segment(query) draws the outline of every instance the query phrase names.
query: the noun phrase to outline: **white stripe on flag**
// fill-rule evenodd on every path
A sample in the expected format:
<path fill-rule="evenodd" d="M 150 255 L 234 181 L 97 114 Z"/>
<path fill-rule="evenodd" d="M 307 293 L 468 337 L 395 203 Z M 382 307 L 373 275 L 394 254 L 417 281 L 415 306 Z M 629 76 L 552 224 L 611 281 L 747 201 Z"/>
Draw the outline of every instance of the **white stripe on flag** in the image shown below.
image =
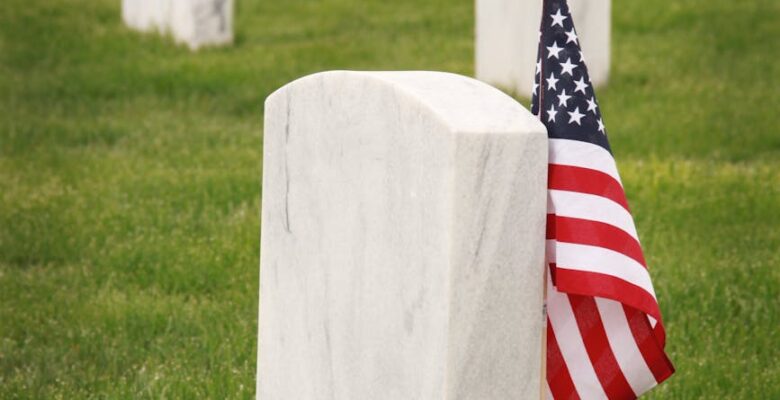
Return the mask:
<path fill-rule="evenodd" d="M 577 218 L 601 222 L 620 228 L 638 241 L 638 235 L 631 214 L 621 206 L 613 201 L 604 197 L 595 195 L 576 192 L 556 190 L 548 190 L 548 208 L 547 212 L 566 217 Z"/>
<path fill-rule="evenodd" d="M 596 297 L 595 299 L 611 349 L 625 377 L 634 393 L 638 395 L 645 392 L 657 384 L 638 347 L 628 324 L 623 307 L 620 303 L 615 301 Z"/>
<path fill-rule="evenodd" d="M 568 243 L 557 242 L 556 249 L 556 267 L 558 268 L 610 275 L 637 286 L 656 298 L 649 273 L 646 268 L 633 259 L 622 254 L 602 247 Z"/>
<path fill-rule="evenodd" d="M 555 290 L 548 274 L 548 314 L 552 328 L 559 346 L 560 351 L 580 398 L 585 399 L 608 399 L 591 363 L 578 327 L 568 296 Z"/>
<path fill-rule="evenodd" d="M 614 158 L 607 150 L 600 146 L 582 141 L 566 139 L 549 139 L 549 164 L 569 165 L 597 170 L 609 175 L 622 184 L 616 165 Z"/>

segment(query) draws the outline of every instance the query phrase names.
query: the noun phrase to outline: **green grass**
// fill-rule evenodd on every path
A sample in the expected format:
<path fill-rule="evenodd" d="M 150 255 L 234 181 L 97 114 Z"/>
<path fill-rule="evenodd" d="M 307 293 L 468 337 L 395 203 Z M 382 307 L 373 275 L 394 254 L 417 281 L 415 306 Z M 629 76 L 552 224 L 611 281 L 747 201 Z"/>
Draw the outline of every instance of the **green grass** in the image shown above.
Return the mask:
<path fill-rule="evenodd" d="M 253 395 L 257 306 L 263 99 L 274 89 L 301 75 L 328 69 L 431 69 L 473 74 L 473 1 L 351 0 L 238 1 L 236 46 L 193 54 L 161 37 L 137 34 L 121 27 L 118 0 L 4 0 L 0 12 L 0 399 L 147 398 L 248 398 Z M 780 399 L 780 166 L 780 23 L 780 4 L 775 0 L 661 0 L 654 2 L 614 2 L 613 61 L 610 84 L 598 94 L 667 322 L 670 354 L 678 373 L 648 397 L 658 399 Z"/>

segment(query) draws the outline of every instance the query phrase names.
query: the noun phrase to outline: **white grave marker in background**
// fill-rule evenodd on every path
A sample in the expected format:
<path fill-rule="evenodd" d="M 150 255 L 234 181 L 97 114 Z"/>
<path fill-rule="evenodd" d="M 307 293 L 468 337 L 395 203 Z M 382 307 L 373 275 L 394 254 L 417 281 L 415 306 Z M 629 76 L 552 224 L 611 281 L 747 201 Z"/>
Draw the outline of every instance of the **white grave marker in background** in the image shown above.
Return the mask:
<path fill-rule="evenodd" d="M 145 5 L 145 0 L 122 0 L 122 18 L 124 23 L 129 27 L 136 30 L 145 32 L 151 30 L 151 20 L 147 14 L 151 12 Z"/>
<path fill-rule="evenodd" d="M 494 400 L 540 398 L 544 320 L 542 310 L 546 204 L 547 138 L 544 126 L 512 98 L 481 82 L 458 75 L 434 72 L 356 72 L 336 71 L 310 75 L 284 86 L 267 99 L 265 109 L 258 370 L 257 399 L 345 399 L 366 400 L 430 399 L 443 400 L 467 399 Z"/>
<path fill-rule="evenodd" d="M 541 16 L 541 0 L 476 0 L 476 61 L 475 66 L 477 78 L 481 80 L 515 92 L 519 95 L 530 97 L 532 91 L 536 64 Z M 579 40 L 585 56 L 591 81 L 597 86 L 606 83 L 609 71 L 610 55 L 610 34 L 611 0 L 570 0 L 568 3 L 572 12 Z"/>
<path fill-rule="evenodd" d="M 170 22 L 170 17 L 172 2 L 172 0 L 146 0 L 150 14 L 149 18 L 152 28 L 157 30 L 160 33 L 166 33 L 169 28 Z"/>
<path fill-rule="evenodd" d="M 171 0 L 122 0 L 122 17 L 125 24 L 133 29 L 144 32 L 148 32 L 157 31 L 164 34 L 168 29 L 169 24 Z"/>
<path fill-rule="evenodd" d="M 155 30 L 163 34 L 171 34 L 178 43 L 182 43 L 194 50 L 204 46 L 220 45 L 232 43 L 233 37 L 233 0 L 123 0 L 122 7 L 122 16 L 126 25 L 137 30 L 147 32 Z"/>
<path fill-rule="evenodd" d="M 171 31 L 175 40 L 180 43 L 184 43 L 194 50 L 204 46 L 228 44 L 233 41 L 233 0 L 172 0 Z"/>

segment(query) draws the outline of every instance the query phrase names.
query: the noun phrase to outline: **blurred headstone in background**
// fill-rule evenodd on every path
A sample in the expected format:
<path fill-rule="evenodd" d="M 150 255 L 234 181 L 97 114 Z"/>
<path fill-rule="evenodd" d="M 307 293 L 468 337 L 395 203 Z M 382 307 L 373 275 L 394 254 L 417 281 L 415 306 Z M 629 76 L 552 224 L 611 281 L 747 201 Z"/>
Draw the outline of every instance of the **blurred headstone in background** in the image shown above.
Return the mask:
<path fill-rule="evenodd" d="M 175 40 L 179 43 L 184 43 L 194 50 L 204 46 L 220 45 L 232 43 L 233 37 L 233 0 L 172 0 L 171 31 Z"/>
<path fill-rule="evenodd" d="M 171 5 L 172 0 L 145 0 L 149 3 L 150 15 L 149 17 L 151 26 L 159 32 L 164 33 L 167 31 L 169 24 Z"/>
<path fill-rule="evenodd" d="M 233 42 L 233 0 L 122 0 L 122 17 L 125 24 L 133 29 L 145 32 L 157 31 L 162 34 L 171 34 L 177 43 L 185 44 L 194 51 L 204 46 L 224 45 Z"/>
<path fill-rule="evenodd" d="M 145 10 L 144 6 L 145 0 L 122 0 L 122 17 L 124 24 L 133 29 L 145 32 L 150 30 L 151 26 L 151 22 L 147 15 L 142 14 L 144 11 L 148 11 L 148 9 Z"/>
<path fill-rule="evenodd" d="M 270 95 L 265 104 L 257 399 L 361 399 L 384 400 L 413 399 L 540 399 L 542 386 L 543 334 L 546 325 L 542 309 L 546 219 L 547 141 L 545 126 L 511 97 L 479 81 L 458 75 L 436 72 L 333 72 L 319 73 L 296 80 Z"/>
<path fill-rule="evenodd" d="M 481 80 L 515 92 L 522 96 L 530 96 L 533 89 L 534 78 L 539 39 L 542 0 L 476 0 L 476 61 L 475 66 L 477 78 Z M 577 29 L 576 34 L 587 62 L 589 75 L 594 85 L 598 86 L 607 82 L 610 59 L 611 0 L 569 0 L 569 4 Z M 563 43 L 557 45 L 562 47 Z"/>

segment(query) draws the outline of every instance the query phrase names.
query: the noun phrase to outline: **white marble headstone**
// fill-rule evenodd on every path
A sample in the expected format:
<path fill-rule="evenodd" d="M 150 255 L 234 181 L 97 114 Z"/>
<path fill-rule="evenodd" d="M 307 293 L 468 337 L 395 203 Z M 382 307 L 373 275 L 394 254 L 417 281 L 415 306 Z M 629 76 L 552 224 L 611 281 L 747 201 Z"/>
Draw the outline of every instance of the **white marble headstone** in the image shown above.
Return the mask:
<path fill-rule="evenodd" d="M 122 0 L 122 17 L 125 24 L 130 27 L 136 30 L 146 32 L 157 31 L 161 33 L 167 32 L 169 25 L 171 0 Z"/>
<path fill-rule="evenodd" d="M 144 0 L 122 0 L 122 17 L 124 24 L 133 29 L 141 31 L 147 31 L 151 29 L 151 23 L 150 19 L 146 13 L 149 10 L 144 8 Z"/>
<path fill-rule="evenodd" d="M 146 2 L 150 11 L 150 22 L 152 27 L 161 33 L 165 33 L 168 31 L 170 24 L 170 17 L 172 0 L 146 0 Z"/>
<path fill-rule="evenodd" d="M 228 44 L 233 41 L 233 0 L 172 0 L 172 6 L 170 27 L 172 35 L 177 42 L 182 43 L 195 50 L 201 47 Z"/>
<path fill-rule="evenodd" d="M 204 46 L 222 45 L 231 43 L 233 39 L 233 0 L 122 0 L 122 14 L 125 24 L 134 29 L 145 32 L 156 31 L 165 34 L 171 34 L 178 43 L 186 44 L 190 49 L 196 50 Z"/>
<path fill-rule="evenodd" d="M 257 399 L 485 400 L 536 399 L 540 397 L 544 321 L 542 310 L 546 201 L 547 139 L 545 127 L 516 101 L 496 89 L 471 78 L 440 72 L 332 72 L 318 73 L 294 81 L 268 96 L 265 107 Z"/>
<path fill-rule="evenodd" d="M 533 87 L 538 45 L 542 0 L 476 0 L 476 61 L 475 66 L 477 79 L 514 91 L 519 95 L 530 97 Z M 582 50 L 585 56 L 590 78 L 594 85 L 598 86 L 606 83 L 609 71 L 610 55 L 610 34 L 611 0 L 568 0 Z"/>

